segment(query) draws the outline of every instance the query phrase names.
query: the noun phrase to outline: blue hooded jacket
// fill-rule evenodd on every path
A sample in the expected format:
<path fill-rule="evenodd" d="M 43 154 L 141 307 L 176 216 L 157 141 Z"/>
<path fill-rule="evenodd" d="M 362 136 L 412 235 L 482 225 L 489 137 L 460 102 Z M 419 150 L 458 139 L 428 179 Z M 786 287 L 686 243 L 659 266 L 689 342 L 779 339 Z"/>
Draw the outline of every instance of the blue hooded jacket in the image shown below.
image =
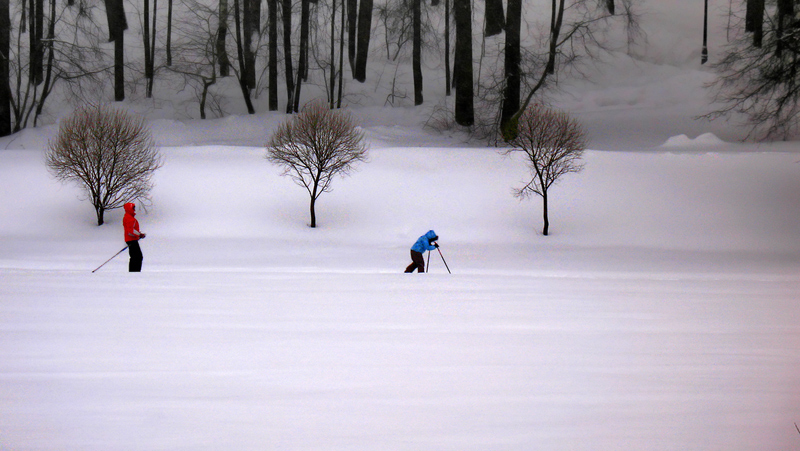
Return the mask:
<path fill-rule="evenodd" d="M 437 235 L 432 229 L 424 235 L 419 238 L 411 248 L 411 250 L 422 253 L 436 249 L 436 247 L 429 243 L 432 241 L 439 240 Z"/>

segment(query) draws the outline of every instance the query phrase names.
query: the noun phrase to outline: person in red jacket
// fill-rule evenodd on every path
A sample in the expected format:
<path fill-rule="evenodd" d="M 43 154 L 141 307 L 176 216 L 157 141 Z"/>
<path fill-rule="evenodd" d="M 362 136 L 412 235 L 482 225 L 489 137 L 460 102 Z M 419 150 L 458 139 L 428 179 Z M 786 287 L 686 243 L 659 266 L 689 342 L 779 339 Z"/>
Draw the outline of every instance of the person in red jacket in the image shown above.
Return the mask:
<path fill-rule="evenodd" d="M 139 223 L 135 216 L 135 204 L 127 202 L 124 206 L 125 214 L 122 221 L 125 235 L 125 241 L 128 246 L 130 258 L 129 265 L 129 272 L 141 272 L 143 257 L 138 241 L 147 235 L 139 231 Z"/>

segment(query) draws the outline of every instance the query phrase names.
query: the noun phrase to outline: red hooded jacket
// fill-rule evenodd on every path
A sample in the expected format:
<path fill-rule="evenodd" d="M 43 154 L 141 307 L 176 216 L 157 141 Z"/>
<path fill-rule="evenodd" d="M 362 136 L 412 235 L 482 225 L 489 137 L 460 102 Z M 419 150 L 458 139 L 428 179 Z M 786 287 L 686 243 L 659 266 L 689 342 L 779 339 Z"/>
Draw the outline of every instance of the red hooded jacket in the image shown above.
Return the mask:
<path fill-rule="evenodd" d="M 131 203 L 126 203 L 124 206 L 125 214 L 122 220 L 126 242 L 135 241 L 141 238 L 143 234 L 139 230 L 139 225 L 138 220 L 135 219 L 135 204 Z"/>

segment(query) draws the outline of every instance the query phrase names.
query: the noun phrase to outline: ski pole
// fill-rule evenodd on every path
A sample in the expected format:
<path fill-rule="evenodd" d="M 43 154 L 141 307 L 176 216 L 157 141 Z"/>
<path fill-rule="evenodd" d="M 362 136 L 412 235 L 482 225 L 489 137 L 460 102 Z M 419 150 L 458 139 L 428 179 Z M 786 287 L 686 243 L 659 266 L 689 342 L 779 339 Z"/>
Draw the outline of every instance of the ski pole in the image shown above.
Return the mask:
<path fill-rule="evenodd" d="M 429 272 L 430 266 L 430 251 L 428 251 L 428 256 L 427 260 L 426 273 Z"/>
<path fill-rule="evenodd" d="M 448 266 L 446 261 L 440 249 L 437 246 L 437 250 L 438 250 L 441 257 L 446 267 L 449 274 L 452 274 L 450 270 L 449 271 L 449 266 Z"/>
<path fill-rule="evenodd" d="M 94 273 L 97 271 L 113 259 L 117 256 L 123 252 L 128 248 L 127 244 L 126 246 L 98 267 L 91 272 Z"/>

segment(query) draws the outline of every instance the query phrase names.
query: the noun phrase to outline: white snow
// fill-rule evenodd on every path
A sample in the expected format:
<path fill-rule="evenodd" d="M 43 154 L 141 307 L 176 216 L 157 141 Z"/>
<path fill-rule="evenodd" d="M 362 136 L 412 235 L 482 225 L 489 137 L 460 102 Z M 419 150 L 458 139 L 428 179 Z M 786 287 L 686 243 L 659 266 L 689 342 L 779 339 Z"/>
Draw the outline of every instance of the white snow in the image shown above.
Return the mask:
<path fill-rule="evenodd" d="M 592 134 L 584 172 L 568 176 L 551 191 L 551 236 L 541 236 L 541 201 L 518 201 L 510 192 L 528 176 L 519 159 L 423 129 L 417 109 L 354 108 L 370 141 L 370 161 L 318 200 L 318 229 L 308 228 L 308 195 L 264 160 L 263 142 L 282 115 L 263 114 L 204 121 L 153 120 L 152 126 L 166 161 L 155 177 L 152 207 L 138 215 L 143 231 L 144 273 L 128 274 L 125 253 L 92 275 L 91 271 L 123 247 L 120 210 L 107 213 L 107 225 L 96 227 L 93 210 L 75 186 L 58 184 L 45 170 L 42 154 L 56 126 L 27 130 L 0 143 L 0 451 L 273 450 L 587 450 L 800 450 L 800 296 L 800 149 L 797 142 L 755 145 L 738 142 L 743 132 L 730 124 L 693 121 L 702 110 L 702 86 L 710 75 L 689 66 L 687 47 L 673 43 L 676 53 L 655 48 L 644 63 L 617 55 L 620 71 L 567 89 L 556 101 L 584 121 Z M 430 274 L 402 275 L 413 240 L 431 228 L 438 232 L 451 275 L 436 252 L 430 256 Z"/>
<path fill-rule="evenodd" d="M 669 148 L 687 148 L 689 147 L 703 149 L 707 150 L 708 147 L 725 146 L 725 142 L 717 137 L 712 133 L 705 133 L 693 139 L 684 134 L 671 137 L 660 147 Z"/>

